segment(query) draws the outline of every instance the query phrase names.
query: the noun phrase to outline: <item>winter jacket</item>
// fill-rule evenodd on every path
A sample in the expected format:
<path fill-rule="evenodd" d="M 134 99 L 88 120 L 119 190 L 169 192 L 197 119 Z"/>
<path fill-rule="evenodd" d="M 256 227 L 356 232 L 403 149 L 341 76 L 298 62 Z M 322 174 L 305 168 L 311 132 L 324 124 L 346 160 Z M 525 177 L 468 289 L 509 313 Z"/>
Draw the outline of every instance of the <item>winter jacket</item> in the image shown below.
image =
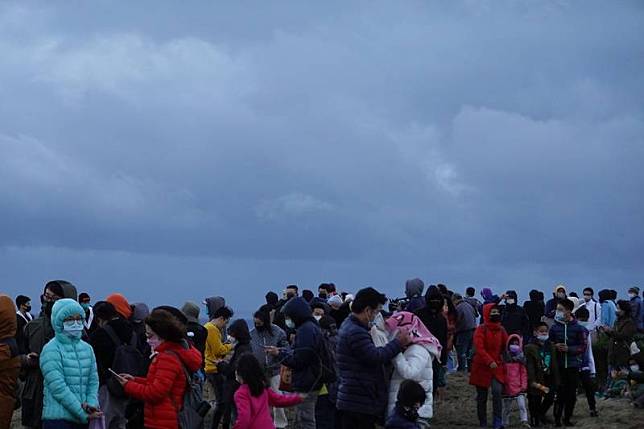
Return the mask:
<path fill-rule="evenodd" d="M 601 306 L 596 300 L 592 299 L 589 301 L 584 303 L 584 305 L 589 312 L 589 317 L 588 321 L 594 326 L 592 327 L 598 326 L 599 322 L 601 318 Z"/>
<path fill-rule="evenodd" d="M 482 311 L 482 304 L 478 299 L 474 297 L 469 297 L 467 296 L 463 298 L 463 300 L 473 306 L 476 311 L 476 316 L 477 320 L 480 316 Z"/>
<path fill-rule="evenodd" d="M 514 304 L 506 304 L 500 306 L 501 314 L 501 324 L 509 335 L 514 334 L 518 334 L 527 339 L 531 333 L 531 328 L 529 319 L 524 309 L 517 304 L 517 295 L 515 291 L 508 291 L 508 296 L 516 301 Z"/>
<path fill-rule="evenodd" d="M 424 388 L 426 395 L 426 399 L 424 403 L 418 411 L 420 418 L 433 418 L 433 360 L 439 358 L 440 354 L 436 346 L 428 344 L 412 344 L 399 354 L 392 360 L 394 371 L 389 386 L 388 416 L 393 413 L 398 393 L 400 386 L 404 380 L 409 379 L 416 381 Z"/>
<path fill-rule="evenodd" d="M 531 326 L 533 327 L 540 322 L 545 313 L 545 304 L 541 298 L 540 292 L 536 290 L 532 290 L 530 293 L 530 300 L 524 302 L 523 308 L 527 316 Z"/>
<path fill-rule="evenodd" d="M 234 400 L 237 413 L 237 417 L 233 429 L 275 429 L 271 412 L 270 407 L 288 407 L 296 405 L 302 402 L 302 398 L 298 395 L 286 395 L 275 392 L 271 388 L 266 388 L 259 397 L 252 396 L 250 389 L 247 384 L 242 384 L 237 390 L 234 395 Z"/>
<path fill-rule="evenodd" d="M 94 351 L 96 359 L 100 386 L 104 384 L 112 377 L 107 368 L 112 368 L 116 350 L 118 345 L 114 343 L 103 327 L 98 327 L 90 336 L 90 343 Z M 132 339 L 133 331 L 130 323 L 119 317 L 108 322 L 107 325 L 110 326 L 120 340 L 122 344 L 129 344 Z"/>
<path fill-rule="evenodd" d="M 385 429 L 420 429 L 420 427 L 415 421 L 411 421 L 406 418 L 399 413 L 397 409 L 386 419 Z"/>
<path fill-rule="evenodd" d="M 505 370 L 505 374 L 504 395 L 510 397 L 514 397 L 527 392 L 528 386 L 528 378 L 525 357 L 522 351 L 519 356 L 512 356 L 509 351 L 509 346 L 512 339 L 518 339 L 520 347 L 523 351 L 523 340 L 521 336 L 516 334 L 508 335 L 508 339 L 506 343 L 506 356 L 504 368 Z"/>
<path fill-rule="evenodd" d="M 21 354 L 26 354 L 28 347 L 28 341 L 27 337 L 25 333 L 25 328 L 28 323 L 33 320 L 33 316 L 29 313 L 26 314 L 26 316 L 21 314 L 20 312 L 16 312 L 16 320 L 17 324 L 16 329 L 16 333 L 15 337 L 19 350 Z"/>
<path fill-rule="evenodd" d="M 42 420 L 63 420 L 76 423 L 87 423 L 88 415 L 81 405 L 86 403 L 93 407 L 98 407 L 98 389 L 99 383 L 94 353 L 90 345 L 78 338 L 67 335 L 63 330 L 63 322 L 65 318 L 76 315 L 84 316 L 84 310 L 76 301 L 69 299 L 61 299 L 54 304 L 51 318 L 55 336 L 43 349 L 40 359 L 40 366 L 44 379 L 44 406 L 42 414 Z"/>
<path fill-rule="evenodd" d="M 629 314 L 628 316 L 619 316 L 613 330 L 607 332 L 609 337 L 608 352 L 609 364 L 615 367 L 627 367 L 630 354 L 630 345 L 633 340 L 633 336 L 637 333 L 637 326 Z"/>
<path fill-rule="evenodd" d="M 302 297 L 295 297 L 288 301 L 282 310 L 285 318 L 290 318 L 296 325 L 296 335 L 292 350 L 284 350 L 280 351 L 279 357 L 284 365 L 292 369 L 292 385 L 295 392 L 308 392 L 322 388 L 320 380 L 320 359 L 319 354 L 322 338 L 322 333 L 318 322 L 313 318 L 309 304 Z"/>
<path fill-rule="evenodd" d="M 379 416 L 384 414 L 387 399 L 386 392 L 386 384 L 383 366 L 394 358 L 402 349 L 400 344 L 396 338 L 383 347 L 375 347 L 369 329 L 352 314 L 345 321 L 340 328 L 336 352 L 337 366 L 339 375 L 337 405 L 338 410 L 367 414 L 371 416 Z"/>
<path fill-rule="evenodd" d="M 557 352 L 553 344 L 548 340 L 544 344 L 540 344 L 535 338 L 533 342 L 525 346 L 524 350 L 526 361 L 526 365 L 528 380 L 528 390 L 530 394 L 538 395 L 542 394 L 540 390 L 535 387 L 535 383 L 549 387 L 551 389 L 555 389 L 559 386 L 560 380 L 558 365 Z"/>
<path fill-rule="evenodd" d="M 405 311 L 413 312 L 425 306 L 425 301 L 422 295 L 424 288 L 424 282 L 418 278 L 406 280 L 405 289 L 405 296 L 410 300 L 405 307 Z"/>
<path fill-rule="evenodd" d="M 330 315 L 334 318 L 336 322 L 336 326 L 339 328 L 342 324 L 348 317 L 351 313 L 350 308 L 348 303 L 343 303 L 337 310 L 333 309 L 330 311 Z"/>
<path fill-rule="evenodd" d="M 224 376 L 223 393 L 224 398 L 222 402 L 231 403 L 235 392 L 239 386 L 239 384 L 236 379 L 236 372 L 239 359 L 244 355 L 253 353 L 252 348 L 250 343 L 251 339 L 247 324 L 244 319 L 237 319 L 229 326 L 228 330 L 229 336 L 234 337 L 236 341 L 235 342 L 232 355 L 229 361 L 222 361 L 218 363 L 217 372 Z"/>
<path fill-rule="evenodd" d="M 8 295 L 0 295 L 0 428 L 9 428 L 13 413 L 16 400 L 17 386 L 17 382 L 21 364 L 19 354 L 18 344 L 15 339 L 17 323 L 16 314 L 16 309 L 12 300 Z"/>
<path fill-rule="evenodd" d="M 470 304 L 464 300 L 462 300 L 456 304 L 456 309 L 457 315 L 456 319 L 455 334 L 476 329 L 477 323 L 477 313 L 475 308 Z"/>
<path fill-rule="evenodd" d="M 476 329 L 473 340 L 475 352 L 473 357 L 469 383 L 478 387 L 485 388 L 489 388 L 494 378 L 501 383 L 505 383 L 504 364 L 502 356 L 506 346 L 508 336 L 504 328 L 498 323 L 489 322 L 489 316 L 491 311 L 495 304 L 491 303 L 484 305 L 483 310 L 484 323 Z M 495 362 L 498 367 L 494 369 L 490 368 L 491 362 Z"/>
<path fill-rule="evenodd" d="M 197 349 L 193 347 L 187 348 L 181 344 L 168 341 L 163 341 L 156 350 L 146 377 L 137 377 L 127 382 L 124 387 L 126 395 L 144 402 L 144 423 L 146 429 L 178 429 L 178 411 L 182 405 L 187 382 L 184 370 L 184 365 L 189 372 L 196 372 L 202 365 L 201 355 Z"/>
<path fill-rule="evenodd" d="M 269 376 L 275 376 L 279 374 L 280 365 L 280 361 L 278 357 L 267 354 L 265 351 L 265 346 L 274 346 L 280 348 L 288 348 L 289 345 L 284 331 L 276 325 L 272 324 L 271 327 L 271 332 L 264 330 L 254 329 L 250 331 L 252 349 L 253 353 L 265 370 L 265 373 Z"/>
<path fill-rule="evenodd" d="M 233 347 L 231 344 L 224 344 L 222 341 L 222 333 L 220 329 L 211 322 L 209 322 L 204 325 L 208 332 L 207 337 L 204 357 L 205 363 L 205 372 L 209 374 L 217 373 L 217 361 L 223 359 L 226 355 L 232 351 Z"/>
<path fill-rule="evenodd" d="M 637 327 L 639 329 L 643 328 L 644 326 L 641 325 L 643 318 L 642 312 L 643 310 L 642 305 L 643 305 L 641 297 L 638 295 L 628 300 L 631 308 L 631 318 L 634 320 Z"/>
<path fill-rule="evenodd" d="M 433 310 L 427 304 L 425 307 L 413 313 L 420 318 L 423 323 L 429 330 L 439 341 L 442 347 L 440 363 L 445 364 L 447 363 L 448 343 L 448 329 L 447 320 L 442 313 L 442 308 L 438 311 Z"/>
<path fill-rule="evenodd" d="M 599 325 L 606 327 L 613 328 L 617 318 L 616 311 L 616 306 L 613 301 L 609 300 L 601 301 L 601 313 Z"/>
<path fill-rule="evenodd" d="M 588 339 L 587 330 L 574 319 L 564 323 L 555 322 L 549 332 L 549 339 L 552 344 L 562 343 L 568 345 L 568 351 L 557 353 L 558 365 L 560 370 L 570 368 L 581 368 L 583 361 L 583 357 L 586 352 Z"/>

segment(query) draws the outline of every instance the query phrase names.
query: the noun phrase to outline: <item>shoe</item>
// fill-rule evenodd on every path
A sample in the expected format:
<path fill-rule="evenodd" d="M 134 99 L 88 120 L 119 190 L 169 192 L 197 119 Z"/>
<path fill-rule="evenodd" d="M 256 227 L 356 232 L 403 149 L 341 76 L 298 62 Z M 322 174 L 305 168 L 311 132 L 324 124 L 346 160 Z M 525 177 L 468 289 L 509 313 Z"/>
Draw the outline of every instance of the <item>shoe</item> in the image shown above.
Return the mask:
<path fill-rule="evenodd" d="M 575 423 L 570 421 L 569 419 L 564 419 L 563 423 L 565 427 L 571 427 L 575 426 Z"/>
<path fill-rule="evenodd" d="M 598 412 L 595 410 L 591 410 L 590 412 L 590 416 L 593 417 L 598 417 Z"/>

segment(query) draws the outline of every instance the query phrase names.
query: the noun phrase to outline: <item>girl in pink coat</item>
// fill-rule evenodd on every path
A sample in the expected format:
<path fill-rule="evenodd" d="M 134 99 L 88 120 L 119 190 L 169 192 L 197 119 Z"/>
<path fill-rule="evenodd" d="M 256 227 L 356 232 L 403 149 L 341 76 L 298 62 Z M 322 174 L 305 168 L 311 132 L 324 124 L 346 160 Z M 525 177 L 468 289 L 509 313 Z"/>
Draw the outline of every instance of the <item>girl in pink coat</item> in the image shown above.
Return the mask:
<path fill-rule="evenodd" d="M 285 395 L 277 393 L 270 388 L 260 365 L 254 355 L 246 354 L 239 358 L 236 372 L 237 380 L 241 385 L 235 393 L 234 398 L 237 414 L 237 419 L 232 429 L 275 429 L 270 407 L 288 407 L 296 405 L 302 402 L 304 395 L 300 394 Z"/>
<path fill-rule="evenodd" d="M 505 372 L 505 380 L 503 397 L 503 423 L 505 427 L 509 426 L 510 414 L 512 410 L 514 401 L 517 405 L 521 422 L 526 427 L 530 427 L 528 420 L 528 414 L 526 404 L 526 394 L 528 385 L 527 378 L 527 371 L 525 357 L 523 351 L 523 343 L 522 339 L 519 335 L 513 334 L 508 337 L 506 345 L 504 370 Z"/>

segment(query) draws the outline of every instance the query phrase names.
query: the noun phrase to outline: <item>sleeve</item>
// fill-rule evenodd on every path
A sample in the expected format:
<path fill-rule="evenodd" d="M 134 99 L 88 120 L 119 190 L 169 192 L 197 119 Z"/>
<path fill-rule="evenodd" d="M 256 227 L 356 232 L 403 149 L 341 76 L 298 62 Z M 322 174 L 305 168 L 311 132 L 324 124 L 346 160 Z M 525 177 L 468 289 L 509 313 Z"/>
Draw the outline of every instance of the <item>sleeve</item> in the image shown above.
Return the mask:
<path fill-rule="evenodd" d="M 226 344 L 222 343 L 221 339 L 221 335 L 218 331 L 217 327 L 213 325 L 212 328 L 207 329 L 206 347 L 208 351 L 206 354 L 206 358 L 212 366 L 216 366 L 214 360 L 224 358 L 233 348 L 232 344 Z"/>
<path fill-rule="evenodd" d="M 486 366 L 489 366 L 494 360 L 487 351 L 485 347 L 485 335 L 484 331 L 485 329 L 484 325 L 477 327 L 475 332 L 473 341 L 475 350 L 477 355 L 482 359 Z"/>
<path fill-rule="evenodd" d="M 404 352 L 400 353 L 393 358 L 393 363 L 396 369 L 404 379 L 410 379 L 418 381 L 423 369 L 424 369 L 431 357 L 425 348 L 421 346 L 411 347 Z"/>
<path fill-rule="evenodd" d="M 400 353 L 402 349 L 400 343 L 395 339 L 382 347 L 376 347 L 368 331 L 358 331 L 349 339 L 349 346 L 353 352 L 353 356 L 360 356 L 363 362 L 371 366 L 375 366 L 385 364 L 392 360 L 396 355 Z"/>
<path fill-rule="evenodd" d="M 87 389 L 87 402 L 90 406 L 97 407 L 99 406 L 98 396 L 99 384 L 99 379 L 97 369 L 97 362 L 92 349 L 88 344 L 88 352 L 91 357 L 91 368 L 89 376 L 89 381 Z"/>
<path fill-rule="evenodd" d="M 283 359 L 283 364 L 288 367 L 295 370 L 301 370 L 317 362 L 317 356 L 315 350 L 317 337 L 310 327 L 302 327 L 296 336 L 295 343 L 292 351 L 282 351 L 279 358 Z"/>
<path fill-rule="evenodd" d="M 233 429 L 245 429 L 249 428 L 252 422 L 252 419 L 250 407 L 250 400 L 251 400 L 248 389 L 239 388 L 234 394 L 234 401 L 237 412 L 237 417 L 234 424 Z"/>
<path fill-rule="evenodd" d="M 528 387 L 528 381 L 527 370 L 525 365 L 521 365 L 520 369 L 521 379 L 521 390 L 522 392 L 526 392 Z"/>
<path fill-rule="evenodd" d="M 296 405 L 302 402 L 303 400 L 299 395 L 293 394 L 281 394 L 276 392 L 269 388 L 265 390 L 268 394 L 269 404 L 274 407 L 288 407 Z"/>
<path fill-rule="evenodd" d="M 127 395 L 146 402 L 155 403 L 159 401 L 168 395 L 179 373 L 183 376 L 183 371 L 176 358 L 171 357 L 163 353 L 157 355 L 156 370 L 155 376 L 151 381 L 149 377 L 143 378 L 140 383 L 138 379 L 129 381 L 124 388 Z"/>
<path fill-rule="evenodd" d="M 622 330 L 618 331 L 616 330 L 612 332 L 612 336 L 615 340 L 619 341 L 623 341 L 631 339 L 637 332 L 636 326 L 634 322 L 625 323 Z"/>
<path fill-rule="evenodd" d="M 77 397 L 68 386 L 64 376 L 62 360 L 62 355 L 55 346 L 55 343 L 49 343 L 50 347 L 44 349 L 40 359 L 40 366 L 44 379 L 44 383 L 48 388 L 49 393 L 71 414 L 78 418 L 82 422 L 87 422 L 88 416 Z"/>

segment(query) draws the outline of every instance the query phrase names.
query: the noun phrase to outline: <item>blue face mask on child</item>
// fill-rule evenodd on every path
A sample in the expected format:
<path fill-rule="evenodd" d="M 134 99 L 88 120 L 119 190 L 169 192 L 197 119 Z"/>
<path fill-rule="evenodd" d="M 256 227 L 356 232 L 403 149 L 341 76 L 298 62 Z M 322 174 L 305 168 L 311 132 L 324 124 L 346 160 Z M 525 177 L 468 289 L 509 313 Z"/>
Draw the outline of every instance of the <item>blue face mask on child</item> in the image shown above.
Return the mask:
<path fill-rule="evenodd" d="M 72 320 L 70 321 L 63 321 L 63 332 L 67 335 L 74 338 L 80 338 L 82 335 L 84 327 L 82 320 Z"/>
<path fill-rule="evenodd" d="M 521 347 L 517 344 L 513 344 L 509 345 L 509 351 L 514 355 L 519 354 L 521 351 Z"/>

